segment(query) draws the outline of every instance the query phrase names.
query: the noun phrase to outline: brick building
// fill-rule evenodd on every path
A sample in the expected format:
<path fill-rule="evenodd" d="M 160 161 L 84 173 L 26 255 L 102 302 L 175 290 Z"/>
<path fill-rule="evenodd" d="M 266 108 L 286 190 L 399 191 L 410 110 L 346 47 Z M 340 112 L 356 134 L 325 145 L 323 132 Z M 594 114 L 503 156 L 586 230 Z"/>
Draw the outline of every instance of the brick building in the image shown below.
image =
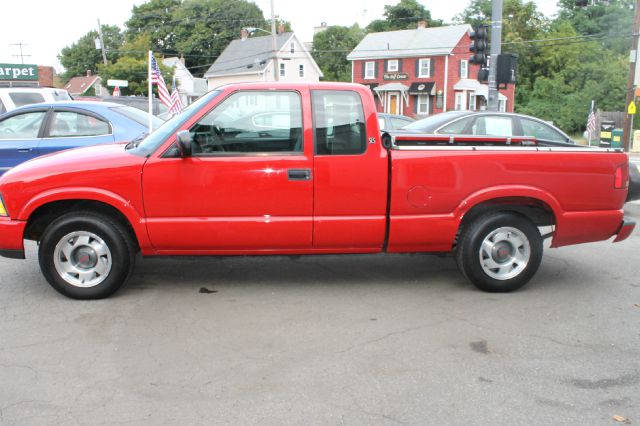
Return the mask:
<path fill-rule="evenodd" d="M 374 94 L 378 111 L 418 118 L 450 110 L 481 110 L 485 108 L 488 95 L 488 85 L 478 83 L 476 77 L 480 66 L 469 63 L 471 39 L 469 34 L 472 28 L 468 25 L 461 25 L 431 28 L 426 28 L 426 22 L 420 22 L 417 29 L 385 32 L 368 34 L 347 57 L 352 63 L 352 81 L 369 86 Z M 507 89 L 500 91 L 499 102 L 501 111 L 513 112 L 515 85 L 509 85 Z"/>

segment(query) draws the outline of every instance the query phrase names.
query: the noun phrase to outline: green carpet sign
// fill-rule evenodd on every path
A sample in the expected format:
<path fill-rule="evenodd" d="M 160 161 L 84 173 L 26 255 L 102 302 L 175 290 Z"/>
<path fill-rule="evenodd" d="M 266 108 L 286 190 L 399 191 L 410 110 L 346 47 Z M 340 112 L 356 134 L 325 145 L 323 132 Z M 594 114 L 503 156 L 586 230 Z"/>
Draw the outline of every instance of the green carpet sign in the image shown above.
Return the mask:
<path fill-rule="evenodd" d="M 28 81 L 38 81 L 38 74 L 37 65 L 33 64 L 0 64 L 0 80 L 10 80 L 17 81 L 15 80 Z"/>

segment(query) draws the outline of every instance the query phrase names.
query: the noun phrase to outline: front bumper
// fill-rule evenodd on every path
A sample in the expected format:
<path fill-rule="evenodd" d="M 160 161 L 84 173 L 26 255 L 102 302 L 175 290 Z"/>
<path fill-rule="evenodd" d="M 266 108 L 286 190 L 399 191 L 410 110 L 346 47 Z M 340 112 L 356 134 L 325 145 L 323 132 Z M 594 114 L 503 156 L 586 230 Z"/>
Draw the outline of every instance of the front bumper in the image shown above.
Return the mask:
<path fill-rule="evenodd" d="M 27 222 L 22 221 L 12 220 L 9 218 L 0 218 L 0 256 L 10 258 L 23 259 L 25 258 L 24 249 L 24 230 Z"/>
<path fill-rule="evenodd" d="M 622 222 L 618 230 L 615 235 L 617 235 L 613 241 L 614 243 L 622 241 L 628 238 L 634 229 L 636 224 L 634 220 L 629 219 L 625 217 Z"/>

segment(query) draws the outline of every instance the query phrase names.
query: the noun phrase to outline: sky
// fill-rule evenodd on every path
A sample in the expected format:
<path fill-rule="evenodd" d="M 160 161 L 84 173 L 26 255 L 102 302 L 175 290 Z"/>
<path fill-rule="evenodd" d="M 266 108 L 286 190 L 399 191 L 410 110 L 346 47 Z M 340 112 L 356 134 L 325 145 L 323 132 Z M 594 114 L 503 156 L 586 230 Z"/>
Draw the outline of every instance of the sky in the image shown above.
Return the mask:
<path fill-rule="evenodd" d="M 97 28 L 97 18 L 104 24 L 117 25 L 124 29 L 124 22 L 130 17 L 132 7 L 146 2 L 145 0 L 62 0 L 54 1 L 32 0 L 4 1 L 0 21 L 0 63 L 20 63 L 19 47 L 12 44 L 23 43 L 22 51 L 24 55 L 24 63 L 54 66 L 60 73 L 63 69 L 56 58 L 62 48 L 72 44 L 89 31 Z M 329 25 L 351 25 L 355 22 L 364 27 L 372 20 L 382 18 L 385 4 L 396 4 L 398 0 L 326 0 L 312 1 L 290 0 L 274 0 L 275 14 L 282 19 L 291 22 L 293 29 L 302 41 L 311 41 L 313 37 L 313 27 L 325 22 Z M 432 18 L 449 21 L 469 4 L 470 0 L 418 0 L 431 12 Z M 534 0 L 540 11 L 546 15 L 551 16 L 556 12 L 556 0 Z M 270 0 L 253 0 L 264 12 L 266 18 L 270 17 Z"/>

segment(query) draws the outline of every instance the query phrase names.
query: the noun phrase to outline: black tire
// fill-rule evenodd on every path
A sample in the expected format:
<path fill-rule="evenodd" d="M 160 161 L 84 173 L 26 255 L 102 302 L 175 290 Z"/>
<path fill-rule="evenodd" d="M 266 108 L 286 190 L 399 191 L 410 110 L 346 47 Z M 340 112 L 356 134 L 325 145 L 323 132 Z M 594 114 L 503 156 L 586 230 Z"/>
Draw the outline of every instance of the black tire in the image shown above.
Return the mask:
<path fill-rule="evenodd" d="M 457 265 L 464 276 L 470 280 L 477 288 L 489 292 L 509 292 L 524 286 L 535 274 L 541 263 L 543 251 L 543 242 L 538 228 L 527 218 L 518 214 L 506 212 L 491 212 L 479 217 L 461 231 L 460 239 L 455 253 Z M 486 239 L 486 245 L 482 246 Z"/>
<path fill-rule="evenodd" d="M 76 299 L 100 299 L 112 295 L 126 282 L 134 268 L 136 250 L 130 235 L 122 224 L 104 215 L 91 212 L 83 213 L 68 213 L 53 221 L 45 230 L 39 244 L 39 262 L 42 273 L 53 288 L 65 296 Z M 68 259 L 65 250 L 68 246 L 67 254 L 71 254 Z M 81 270 L 82 275 L 74 273 Z M 94 277 L 91 281 L 88 276 Z"/>

